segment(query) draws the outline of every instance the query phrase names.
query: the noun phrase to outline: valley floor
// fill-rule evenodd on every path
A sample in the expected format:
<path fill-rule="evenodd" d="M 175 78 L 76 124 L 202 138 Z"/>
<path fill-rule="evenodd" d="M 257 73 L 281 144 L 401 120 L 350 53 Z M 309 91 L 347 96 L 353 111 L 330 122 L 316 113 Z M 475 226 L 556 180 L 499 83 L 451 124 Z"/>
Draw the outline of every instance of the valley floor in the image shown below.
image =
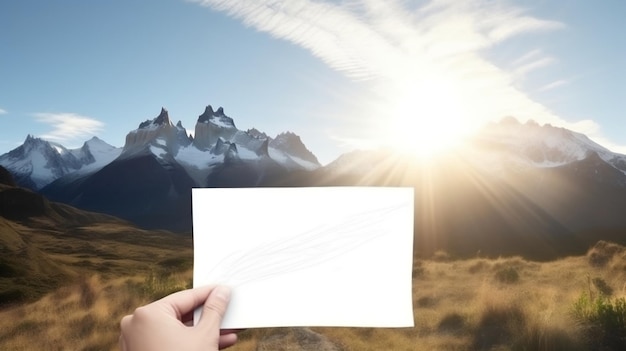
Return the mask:
<path fill-rule="evenodd" d="M 615 311 L 624 323 L 626 307 L 618 308 L 619 298 L 626 296 L 626 253 L 623 247 L 600 242 L 586 256 L 566 258 L 550 262 L 531 262 L 518 257 L 493 259 L 477 258 L 451 261 L 445 254 L 436 255 L 433 260 L 416 260 L 414 266 L 413 298 L 415 319 L 415 328 L 387 329 L 359 328 L 266 329 L 247 330 L 241 333 L 239 343 L 231 349 L 235 351 L 260 350 L 547 350 L 617 350 L 625 345 L 623 329 L 602 330 L 602 319 L 587 318 L 596 306 L 594 301 L 616 306 Z M 0 310 L 0 350 L 98 350 L 117 349 L 119 319 L 139 306 L 176 290 L 190 286 L 191 272 L 188 266 L 167 271 L 152 272 L 130 277 L 118 277 L 97 275 L 81 278 L 74 284 L 57 289 L 37 301 Z"/>

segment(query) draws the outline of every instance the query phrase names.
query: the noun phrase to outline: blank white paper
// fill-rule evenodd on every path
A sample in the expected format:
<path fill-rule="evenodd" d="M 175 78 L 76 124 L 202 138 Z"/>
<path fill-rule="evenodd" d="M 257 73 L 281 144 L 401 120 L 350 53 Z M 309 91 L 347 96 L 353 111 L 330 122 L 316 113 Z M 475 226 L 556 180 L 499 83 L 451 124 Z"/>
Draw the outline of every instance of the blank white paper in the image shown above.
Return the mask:
<path fill-rule="evenodd" d="M 224 329 L 292 326 L 410 327 L 414 325 L 412 301 L 413 188 L 357 187 L 309 187 L 305 188 L 193 188 L 194 287 L 215 284 L 227 285 L 232 288 L 232 298 L 222 324 Z"/>

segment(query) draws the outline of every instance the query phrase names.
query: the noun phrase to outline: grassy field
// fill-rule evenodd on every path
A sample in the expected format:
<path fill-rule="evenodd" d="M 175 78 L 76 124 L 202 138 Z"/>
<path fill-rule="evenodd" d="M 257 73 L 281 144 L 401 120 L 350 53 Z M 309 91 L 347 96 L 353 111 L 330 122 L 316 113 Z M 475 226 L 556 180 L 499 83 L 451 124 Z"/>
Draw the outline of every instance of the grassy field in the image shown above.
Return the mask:
<path fill-rule="evenodd" d="M 626 304 L 620 305 L 626 295 L 626 252 L 622 246 L 600 242 L 584 256 L 566 258 L 550 262 L 531 262 L 518 257 L 492 259 L 480 258 L 452 260 L 442 252 L 431 260 L 416 260 L 414 264 L 413 300 L 416 327 L 400 329 L 342 328 L 312 328 L 343 350 L 617 350 L 624 346 L 626 325 Z M 142 244 L 154 244 L 143 251 L 119 238 L 110 241 L 105 252 L 117 252 L 117 256 L 101 258 L 96 239 L 89 251 L 68 256 L 60 253 L 57 262 L 70 267 L 81 266 L 80 275 L 64 286 L 57 288 L 35 301 L 4 307 L 0 312 L 0 350 L 108 350 L 117 348 L 119 320 L 136 307 L 191 284 L 190 250 L 168 249 L 157 240 L 158 236 Z M 256 350 L 260 342 L 274 335 L 284 333 L 285 329 L 257 329 L 241 332 L 239 342 L 232 350 Z M 290 340 L 281 345 L 281 350 L 298 350 L 297 340 Z M 102 265 L 110 268 L 93 270 L 93 274 L 85 274 Z M 150 260 L 144 256 L 146 252 L 151 252 Z M 74 245 L 87 245 L 79 240 Z M 123 269 L 127 265 L 133 269 Z"/>

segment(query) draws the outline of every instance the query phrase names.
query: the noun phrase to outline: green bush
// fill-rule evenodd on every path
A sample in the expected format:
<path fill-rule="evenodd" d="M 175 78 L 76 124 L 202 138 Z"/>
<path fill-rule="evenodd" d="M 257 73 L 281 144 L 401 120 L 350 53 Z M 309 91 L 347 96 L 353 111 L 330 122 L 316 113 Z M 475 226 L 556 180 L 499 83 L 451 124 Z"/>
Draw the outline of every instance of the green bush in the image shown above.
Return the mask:
<path fill-rule="evenodd" d="M 590 292 L 582 294 L 572 307 L 572 314 L 586 333 L 591 346 L 596 347 L 607 347 L 611 349 L 619 349 L 626 344 L 626 299 L 622 297 L 618 298 L 611 298 L 603 294 L 598 294 L 595 296 Z"/>

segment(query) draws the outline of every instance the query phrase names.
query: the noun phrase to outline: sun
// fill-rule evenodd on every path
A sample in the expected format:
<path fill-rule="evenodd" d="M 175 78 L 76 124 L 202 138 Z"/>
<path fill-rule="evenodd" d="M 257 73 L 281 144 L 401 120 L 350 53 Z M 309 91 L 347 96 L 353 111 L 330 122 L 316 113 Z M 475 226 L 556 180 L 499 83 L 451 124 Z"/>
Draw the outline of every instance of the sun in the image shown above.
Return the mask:
<path fill-rule="evenodd" d="M 466 105 L 452 81 L 448 81 L 441 79 L 428 79 L 430 80 L 417 82 L 399 89 L 393 98 L 389 112 L 391 116 L 389 121 L 387 141 L 395 148 L 421 158 L 431 158 L 441 153 L 459 146 L 472 129 L 468 116 L 463 110 Z"/>

